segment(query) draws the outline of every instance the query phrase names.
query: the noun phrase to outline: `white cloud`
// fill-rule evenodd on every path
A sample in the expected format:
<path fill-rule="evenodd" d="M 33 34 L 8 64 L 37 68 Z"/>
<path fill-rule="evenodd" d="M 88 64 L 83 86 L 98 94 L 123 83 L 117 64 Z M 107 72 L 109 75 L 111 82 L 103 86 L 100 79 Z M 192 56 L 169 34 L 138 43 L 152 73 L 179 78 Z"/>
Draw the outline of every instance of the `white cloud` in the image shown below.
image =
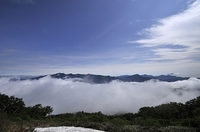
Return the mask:
<path fill-rule="evenodd" d="M 158 23 L 149 28 L 145 29 L 142 33 L 146 35 L 147 39 L 142 39 L 135 41 L 130 42 L 133 43 L 138 43 L 145 47 L 150 47 L 152 48 L 154 53 L 159 56 L 160 59 L 167 59 L 171 60 L 176 59 L 184 59 L 188 58 L 191 59 L 194 57 L 199 57 L 200 55 L 200 51 L 199 53 L 200 47 L 200 16 L 200 0 L 196 0 L 191 4 L 189 5 L 188 9 L 180 13 L 158 20 L 159 25 Z M 179 49 L 174 49 L 173 46 L 180 46 Z M 167 46 L 167 49 L 166 47 L 162 46 Z"/>
<path fill-rule="evenodd" d="M 122 112 L 137 112 L 140 107 L 147 106 L 152 106 L 173 101 L 180 102 L 184 102 L 199 96 L 200 80 L 193 78 L 188 80 L 169 83 L 167 82 L 159 82 L 151 81 L 140 83 L 129 83 L 113 81 L 113 82 L 106 84 L 91 84 L 78 82 L 74 82 L 71 80 L 67 80 L 55 79 L 48 77 L 46 77 L 39 80 L 35 80 L 17 81 L 13 82 L 9 81 L 9 78 L 0 78 L 0 91 L 5 94 L 10 95 L 14 95 L 21 98 L 25 101 L 26 105 L 34 105 L 40 103 L 43 105 L 51 105 L 54 109 L 54 113 L 76 112 L 79 111 L 94 112 L 101 111 L 106 114 L 110 114 Z M 173 89 L 175 88 L 182 88 L 175 91 Z"/>

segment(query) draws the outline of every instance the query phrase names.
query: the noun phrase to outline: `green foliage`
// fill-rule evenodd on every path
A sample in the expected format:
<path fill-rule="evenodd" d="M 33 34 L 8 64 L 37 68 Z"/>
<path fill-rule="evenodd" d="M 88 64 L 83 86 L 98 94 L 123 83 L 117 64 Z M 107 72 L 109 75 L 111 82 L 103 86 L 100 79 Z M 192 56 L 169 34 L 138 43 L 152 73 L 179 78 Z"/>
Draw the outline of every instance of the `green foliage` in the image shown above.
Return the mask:
<path fill-rule="evenodd" d="M 49 106 L 44 107 L 40 104 L 37 104 L 31 107 L 27 107 L 26 110 L 26 114 L 28 115 L 32 118 L 39 119 L 44 118 L 49 114 L 53 112 L 53 108 Z"/>
<path fill-rule="evenodd" d="M 110 119 L 112 120 L 108 121 L 116 125 L 126 125 L 127 123 L 127 121 L 120 118 L 113 118 L 115 119 Z"/>
<path fill-rule="evenodd" d="M 52 118 L 56 120 L 62 119 L 63 122 L 69 121 L 74 123 L 78 122 L 80 126 L 81 121 L 82 122 L 94 122 L 103 123 L 108 122 L 115 125 L 119 126 L 130 125 L 153 126 L 157 127 L 178 126 L 183 126 L 199 128 L 200 126 L 200 104 L 199 102 L 200 98 L 198 97 L 194 99 L 189 101 L 184 104 L 180 103 L 172 102 L 166 104 L 162 104 L 154 107 L 144 107 L 140 108 L 138 113 L 132 114 L 134 113 L 129 113 L 118 115 L 104 115 L 100 112 L 96 113 L 86 113 L 82 111 L 73 114 L 69 114 L 51 115 L 51 119 Z"/>
<path fill-rule="evenodd" d="M 53 112 L 53 108 L 49 106 L 45 106 L 44 108 L 41 104 L 34 105 L 36 106 L 29 107 L 25 107 L 25 105 L 22 99 L 17 97 L 11 96 L 10 97 L 4 94 L 1 94 L 0 92 L 0 112 L 3 113 L 13 116 L 18 117 L 22 119 L 26 119 L 29 120 L 30 118 L 37 119 L 46 117 L 49 114 Z"/>
<path fill-rule="evenodd" d="M 13 96 L 10 97 L 4 94 L 1 94 L 0 92 L 0 112 L 2 112 L 16 116 L 19 115 L 23 114 L 24 112 L 25 105 L 21 98 L 17 98 Z"/>
<path fill-rule="evenodd" d="M 160 127 L 161 126 L 159 121 L 154 119 L 149 118 L 144 120 L 143 120 L 140 125 L 145 126 L 153 126 Z"/>
<path fill-rule="evenodd" d="M 200 116 L 200 97 L 198 97 L 196 98 L 186 102 L 185 104 L 180 103 L 172 102 L 166 104 L 162 104 L 155 107 L 142 107 L 136 115 L 137 117 L 141 117 L 144 119 L 150 119 L 148 118 L 158 119 L 161 125 L 167 124 L 168 125 L 174 124 L 172 123 L 175 122 L 182 121 L 177 124 L 181 125 L 185 125 L 190 126 L 192 121 L 191 120 L 191 119 L 196 120 L 197 117 Z"/>
<path fill-rule="evenodd" d="M 151 118 L 157 116 L 155 115 L 156 113 L 155 108 L 151 107 L 143 107 L 139 109 L 138 116 L 141 116 L 145 118 Z"/>
<path fill-rule="evenodd" d="M 173 102 L 168 103 L 159 105 L 154 107 L 143 107 L 139 109 L 138 113 L 132 114 L 134 113 L 128 113 L 117 115 L 105 115 L 100 112 L 91 113 L 87 113 L 82 111 L 75 113 L 69 113 L 54 115 L 48 115 L 53 112 L 53 108 L 49 106 L 42 106 L 41 104 L 37 104 L 33 106 L 26 107 L 22 99 L 11 96 L 10 97 L 4 94 L 0 94 L 0 131 L 8 127 L 4 127 L 10 124 L 15 124 L 15 125 L 19 124 L 24 121 L 31 122 L 36 120 L 37 122 L 43 121 L 48 123 L 51 122 L 58 125 L 66 125 L 88 127 L 93 128 L 97 128 L 101 130 L 111 131 L 111 130 L 115 131 L 121 129 L 123 132 L 123 126 L 128 126 L 131 130 L 131 126 L 152 127 L 161 128 L 159 127 L 178 126 L 182 126 L 198 128 L 200 129 L 200 96 L 196 98 L 186 102 L 185 104 Z M 138 127 L 132 127 L 135 129 Z"/>

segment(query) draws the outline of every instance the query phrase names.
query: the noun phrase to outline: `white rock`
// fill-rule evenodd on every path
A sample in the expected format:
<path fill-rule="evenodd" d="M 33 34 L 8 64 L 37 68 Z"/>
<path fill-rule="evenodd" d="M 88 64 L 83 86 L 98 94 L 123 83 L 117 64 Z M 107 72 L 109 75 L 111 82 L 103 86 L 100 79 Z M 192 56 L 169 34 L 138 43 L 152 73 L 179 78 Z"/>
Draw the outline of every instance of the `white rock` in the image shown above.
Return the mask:
<path fill-rule="evenodd" d="M 40 128 L 35 128 L 34 132 L 103 132 L 103 131 L 86 128 L 78 127 L 70 127 L 62 126 L 60 127 L 54 127 Z"/>

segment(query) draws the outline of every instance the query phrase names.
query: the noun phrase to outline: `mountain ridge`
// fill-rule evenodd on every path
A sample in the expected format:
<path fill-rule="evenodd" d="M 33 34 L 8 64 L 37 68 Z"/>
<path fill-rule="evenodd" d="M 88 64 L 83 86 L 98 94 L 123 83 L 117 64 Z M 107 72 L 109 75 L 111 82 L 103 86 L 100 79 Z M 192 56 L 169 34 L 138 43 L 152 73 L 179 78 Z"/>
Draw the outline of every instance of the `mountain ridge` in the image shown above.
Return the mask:
<path fill-rule="evenodd" d="M 163 81 L 168 82 L 180 81 L 189 79 L 191 77 L 180 77 L 169 75 L 162 75 L 156 76 L 144 74 L 144 75 L 135 74 L 131 75 L 112 76 L 106 75 L 108 76 L 103 75 L 87 74 L 76 74 L 68 73 L 70 74 L 60 73 L 54 73 L 56 74 L 43 75 L 31 78 L 29 79 L 32 80 L 37 80 L 44 77 L 49 76 L 53 78 L 60 79 L 79 79 L 75 81 L 81 81 L 81 82 L 97 84 L 110 83 L 112 81 L 116 80 L 124 82 L 143 82 L 154 79 L 155 80 Z"/>
<path fill-rule="evenodd" d="M 49 76 L 53 78 L 60 79 L 72 79 L 75 81 L 83 82 L 85 83 L 98 84 L 109 83 L 116 80 L 118 81 L 125 82 L 143 82 L 151 80 L 155 80 L 167 82 L 172 82 L 186 80 L 190 78 L 191 77 L 180 77 L 172 75 L 162 75 L 156 76 L 144 74 L 142 75 L 136 74 L 130 75 L 112 76 L 106 75 L 88 74 L 76 74 L 68 73 L 70 74 L 62 73 L 57 73 L 53 74 L 50 74 L 34 76 L 24 76 L 26 75 L 18 76 L 0 76 L 0 78 L 5 77 L 10 77 L 10 81 L 15 81 L 32 80 L 38 80 L 45 77 Z M 196 78 L 199 79 L 200 79 L 200 78 Z"/>

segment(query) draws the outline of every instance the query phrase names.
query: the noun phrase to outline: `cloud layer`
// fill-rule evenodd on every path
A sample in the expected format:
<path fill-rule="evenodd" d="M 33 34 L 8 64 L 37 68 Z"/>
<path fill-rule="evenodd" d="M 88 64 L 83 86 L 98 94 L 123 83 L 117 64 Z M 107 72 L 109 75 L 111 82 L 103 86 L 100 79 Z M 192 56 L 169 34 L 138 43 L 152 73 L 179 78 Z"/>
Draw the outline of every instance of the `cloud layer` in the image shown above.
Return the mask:
<path fill-rule="evenodd" d="M 0 78 L 0 92 L 9 95 L 14 95 L 17 97 L 23 98 L 24 101 L 27 106 L 36 104 L 40 103 L 43 105 L 51 105 L 54 109 L 54 114 L 70 112 L 84 111 L 89 112 L 95 112 L 100 111 L 106 114 L 112 114 L 124 112 L 137 112 L 141 107 L 146 106 L 153 106 L 174 101 L 179 102 L 184 102 L 188 100 L 192 99 L 200 95 L 200 80 L 194 78 L 190 78 L 189 80 L 173 82 L 170 83 L 166 82 L 151 81 L 140 83 L 129 83 L 113 81 L 113 82 L 106 84 L 91 84 L 78 82 L 68 79 L 69 80 L 54 79 L 50 77 L 46 77 L 39 80 L 11 81 L 7 78 L 3 77 L 4 78 Z"/>

